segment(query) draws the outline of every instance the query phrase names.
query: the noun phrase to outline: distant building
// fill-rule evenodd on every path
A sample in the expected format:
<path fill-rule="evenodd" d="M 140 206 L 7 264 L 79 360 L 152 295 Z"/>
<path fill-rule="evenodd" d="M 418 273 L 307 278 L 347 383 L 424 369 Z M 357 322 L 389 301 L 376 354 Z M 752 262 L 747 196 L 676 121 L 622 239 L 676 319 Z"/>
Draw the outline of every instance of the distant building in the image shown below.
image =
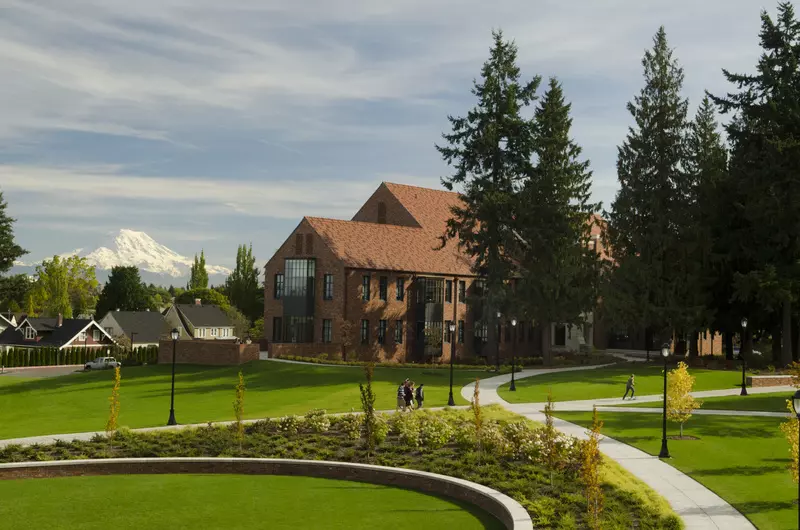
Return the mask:
<path fill-rule="evenodd" d="M 155 311 L 110 311 L 97 323 L 113 338 L 124 336 L 131 342 L 134 347 L 143 346 L 158 346 L 159 340 L 170 337 L 171 327 L 165 315 Z"/>
<path fill-rule="evenodd" d="M 179 328 L 181 338 L 189 338 L 209 340 L 233 340 L 237 338 L 234 333 L 234 325 L 226 313 L 216 305 L 203 305 L 199 299 L 193 304 L 175 304 L 168 309 L 164 315 L 170 329 Z"/>
<path fill-rule="evenodd" d="M 0 313 L 0 333 L 2 333 L 6 328 L 11 327 L 16 327 L 16 320 L 14 315 L 10 313 L 6 314 Z"/>
<path fill-rule="evenodd" d="M 97 348 L 114 345 L 114 339 L 100 327 L 96 321 L 89 319 L 65 319 L 60 315 L 55 318 L 40 318 L 26 317 L 15 327 L 7 327 L 0 335 L 0 348 L 24 347 L 29 348 L 45 347 L 70 348 L 78 347 Z"/>

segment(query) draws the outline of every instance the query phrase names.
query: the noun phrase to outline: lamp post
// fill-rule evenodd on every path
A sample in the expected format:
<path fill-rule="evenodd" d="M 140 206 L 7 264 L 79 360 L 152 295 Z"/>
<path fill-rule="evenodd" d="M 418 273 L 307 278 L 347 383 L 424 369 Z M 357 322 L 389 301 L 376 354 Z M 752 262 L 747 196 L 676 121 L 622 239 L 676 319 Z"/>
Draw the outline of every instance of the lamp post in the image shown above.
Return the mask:
<path fill-rule="evenodd" d="M 497 318 L 497 324 L 495 327 L 497 331 L 496 342 L 495 340 L 496 350 L 496 372 L 499 373 L 500 369 L 500 336 L 499 323 L 501 316 L 501 312 L 498 311 L 496 314 Z"/>
<path fill-rule="evenodd" d="M 664 343 L 660 351 L 664 361 L 663 382 L 664 380 L 663 410 L 662 427 L 662 446 L 659 454 L 659 458 L 671 458 L 668 450 L 666 429 L 667 421 L 667 360 L 670 354 L 669 343 Z"/>
<path fill-rule="evenodd" d="M 800 389 L 792 396 L 792 407 L 795 414 L 799 422 L 800 420 Z M 798 526 L 800 529 L 800 480 L 798 483 Z M 800 441 L 800 428 L 798 431 L 799 435 L 798 436 Z"/>
<path fill-rule="evenodd" d="M 448 406 L 455 406 L 455 403 L 453 393 L 453 372 L 454 368 L 455 348 L 455 324 L 452 320 L 448 326 L 450 334 L 451 351 L 450 360 L 450 384 L 449 391 Z"/>
<path fill-rule="evenodd" d="M 181 332 L 175 327 L 171 332 L 171 337 L 173 341 L 172 370 L 171 395 L 170 413 L 167 425 L 172 426 L 178 424 L 175 418 L 174 407 L 175 381 L 176 350 L 176 345 Z"/>
<path fill-rule="evenodd" d="M 515 358 L 516 336 L 516 327 L 517 321 L 515 318 L 511 320 L 512 330 L 513 330 L 512 337 L 511 351 L 512 357 L 512 376 L 511 380 L 510 391 L 516 391 L 515 382 Z"/>
<path fill-rule="evenodd" d="M 139 334 L 136 332 L 132 332 L 130 333 L 131 339 L 131 354 L 132 356 L 135 349 L 135 343 L 134 338 L 136 334 Z"/>
<path fill-rule="evenodd" d="M 741 321 L 742 329 L 742 337 L 740 351 L 740 358 L 742 362 L 742 376 L 741 389 L 740 396 L 747 396 L 748 394 L 746 387 L 746 359 L 744 355 L 744 345 L 746 329 L 747 329 L 748 319 L 744 316 Z"/>

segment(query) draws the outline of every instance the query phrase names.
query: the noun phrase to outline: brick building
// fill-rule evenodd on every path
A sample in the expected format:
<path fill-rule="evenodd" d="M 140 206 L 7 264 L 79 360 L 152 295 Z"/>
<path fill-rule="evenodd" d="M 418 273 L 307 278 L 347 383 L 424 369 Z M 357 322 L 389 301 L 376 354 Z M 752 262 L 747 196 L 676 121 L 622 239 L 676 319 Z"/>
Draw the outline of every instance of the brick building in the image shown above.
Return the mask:
<path fill-rule="evenodd" d="M 454 338 L 458 358 L 482 356 L 494 359 L 497 346 L 487 344 L 488 328 L 482 321 L 480 298 L 483 283 L 472 271 L 472 261 L 458 250 L 456 241 L 450 241 L 439 250 L 451 207 L 460 202 L 458 193 L 383 182 L 350 221 L 305 217 L 265 266 L 265 333 L 271 355 L 327 355 L 331 358 L 354 354 L 360 359 L 396 361 L 448 360 Z M 512 343 L 516 355 L 530 355 L 540 348 L 540 331 L 529 323 L 519 322 L 514 329 L 506 320 L 501 326 L 499 350 L 504 358 L 510 355 Z M 571 329 L 555 325 L 551 334 L 555 346 L 575 350 L 592 343 L 591 325 Z M 455 323 L 455 338 L 448 331 L 450 322 Z"/>

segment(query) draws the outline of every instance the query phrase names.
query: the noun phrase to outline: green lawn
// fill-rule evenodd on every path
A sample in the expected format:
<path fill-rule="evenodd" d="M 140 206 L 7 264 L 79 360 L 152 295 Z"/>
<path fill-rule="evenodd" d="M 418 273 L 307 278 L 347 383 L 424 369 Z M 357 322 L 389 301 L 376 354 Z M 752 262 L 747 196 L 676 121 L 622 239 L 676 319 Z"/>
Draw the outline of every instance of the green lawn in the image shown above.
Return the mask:
<path fill-rule="evenodd" d="M 317 407 L 333 412 L 360 410 L 359 383 L 365 381 L 363 370 L 349 367 L 330 367 L 259 361 L 236 367 L 208 367 L 181 365 L 177 366 L 175 408 L 177 421 L 184 424 L 233 419 L 234 388 L 239 369 L 244 373 L 247 390 L 245 397 L 245 418 L 258 418 L 304 413 Z M 0 378 L 0 439 L 103 430 L 108 416 L 108 401 L 111 391 L 113 372 L 103 371 L 40 379 Z M 122 368 L 120 425 L 132 428 L 165 425 L 169 415 L 171 367 L 162 365 Z M 376 409 L 395 409 L 397 386 L 407 377 L 425 385 L 426 406 L 443 406 L 447 404 L 449 372 L 443 369 L 419 369 L 375 368 L 374 389 L 377 395 Z M 460 395 L 460 387 L 478 377 L 485 377 L 486 372 L 457 370 L 454 376 L 454 396 L 457 404 L 468 404 Z"/>
<path fill-rule="evenodd" d="M 702 398 L 702 408 L 710 410 L 729 410 L 752 411 L 783 412 L 787 412 L 786 404 L 787 400 L 791 398 L 791 394 L 784 392 L 779 393 L 751 394 L 747 396 L 733 396 Z M 633 401 L 622 405 L 614 405 L 618 406 L 644 408 L 660 407 L 662 402 L 639 402 Z"/>
<path fill-rule="evenodd" d="M 0 481 L 0 520 L 4 528 L 27 529 L 55 528 L 92 530 L 119 529 L 239 529 L 262 528 L 293 530 L 298 528 L 335 530 L 390 529 L 412 526 L 416 529 L 458 528 L 462 530 L 502 529 L 503 525 L 487 513 L 466 504 L 413 491 L 363 483 L 302 477 L 216 475 L 119 475 Z"/>
<path fill-rule="evenodd" d="M 510 392 L 508 383 L 499 388 L 499 394 L 506 400 L 512 403 L 543 402 L 547 400 L 548 391 L 552 391 L 553 399 L 557 401 L 568 401 L 607 398 L 623 398 L 626 381 L 631 374 L 635 374 L 636 395 L 661 394 L 663 391 L 663 366 L 628 363 L 604 368 L 548 374 L 521 379 L 516 382 L 516 392 Z M 711 390 L 735 387 L 741 379 L 741 372 L 697 369 L 690 369 L 690 373 L 696 377 L 695 390 Z"/>
<path fill-rule="evenodd" d="M 672 457 L 668 462 L 714 491 L 748 517 L 761 530 L 797 529 L 797 506 L 791 503 L 797 496 L 797 487 L 793 482 L 787 467 L 789 463 L 788 445 L 779 429 L 781 418 L 702 416 L 693 416 L 685 426 L 684 435 L 698 436 L 699 440 L 669 440 L 669 449 Z M 661 442 L 661 417 L 651 414 L 601 412 L 600 417 L 604 422 L 603 433 L 654 455 L 659 453 Z M 582 425 L 591 425 L 591 413 L 571 412 L 556 412 L 557 417 Z M 678 434 L 678 429 L 675 424 L 669 424 L 669 435 Z"/>

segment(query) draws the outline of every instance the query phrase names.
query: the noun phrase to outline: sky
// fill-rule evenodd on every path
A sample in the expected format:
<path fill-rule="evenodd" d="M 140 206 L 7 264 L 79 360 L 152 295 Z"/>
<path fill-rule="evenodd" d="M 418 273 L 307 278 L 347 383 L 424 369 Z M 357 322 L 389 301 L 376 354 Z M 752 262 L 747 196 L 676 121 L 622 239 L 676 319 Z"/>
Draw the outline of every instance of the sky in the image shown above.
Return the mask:
<path fill-rule="evenodd" d="M 349 219 L 383 180 L 439 188 L 440 178 L 451 172 L 434 148 L 448 128 L 447 115 L 464 115 L 476 102 L 469 90 L 488 54 L 495 28 L 517 43 L 523 78 L 557 76 L 572 106 L 573 134 L 594 170 L 593 196 L 609 208 L 617 189 L 616 154 L 631 122 L 625 106 L 642 87 L 641 57 L 662 24 L 686 76 L 684 91 L 693 111 L 706 90 L 720 95 L 731 89 L 720 71 L 753 72 L 759 51 L 760 10 L 774 14 L 777 3 L 754 0 L 349 0 L 0 0 L 0 188 L 15 219 L 16 240 L 31 253 L 22 260 L 30 261 L 80 248 L 94 249 L 123 227 L 144 232 L 177 252 L 190 256 L 204 248 L 209 264 L 232 266 L 238 244 L 252 242 L 259 264 L 265 263 L 304 215 Z"/>

